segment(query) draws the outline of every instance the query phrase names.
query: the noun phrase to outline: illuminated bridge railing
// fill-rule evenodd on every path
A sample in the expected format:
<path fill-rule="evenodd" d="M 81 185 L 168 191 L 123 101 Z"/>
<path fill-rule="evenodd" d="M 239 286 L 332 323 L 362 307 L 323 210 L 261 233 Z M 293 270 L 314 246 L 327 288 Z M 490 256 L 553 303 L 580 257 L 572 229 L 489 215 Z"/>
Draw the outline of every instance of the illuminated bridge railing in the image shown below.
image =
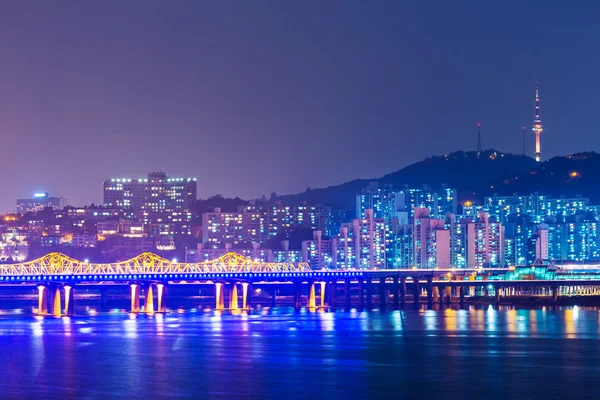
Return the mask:
<path fill-rule="evenodd" d="M 161 275 L 174 274 L 224 273 L 277 273 L 308 272 L 312 271 L 307 262 L 291 263 L 262 262 L 253 260 L 236 253 L 231 252 L 213 260 L 196 263 L 180 263 L 170 261 L 152 253 L 147 252 L 129 260 L 113 263 L 100 264 L 83 262 L 69 257 L 61 253 L 51 253 L 38 259 L 23 263 L 9 264 L 0 264 L 0 276 L 91 275 L 136 275 L 157 274 Z"/>

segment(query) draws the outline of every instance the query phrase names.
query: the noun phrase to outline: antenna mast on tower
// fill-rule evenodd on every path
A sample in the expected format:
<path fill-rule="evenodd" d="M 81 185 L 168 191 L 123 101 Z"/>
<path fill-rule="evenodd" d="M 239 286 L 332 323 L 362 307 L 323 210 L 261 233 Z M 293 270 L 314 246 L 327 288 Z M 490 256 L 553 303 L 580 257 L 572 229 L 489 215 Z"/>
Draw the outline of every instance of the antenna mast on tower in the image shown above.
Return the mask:
<path fill-rule="evenodd" d="M 541 133 L 543 132 L 543 128 L 540 116 L 539 95 L 539 84 L 536 80 L 535 103 L 535 115 L 532 130 L 535 135 L 535 160 L 539 163 L 541 160 Z"/>

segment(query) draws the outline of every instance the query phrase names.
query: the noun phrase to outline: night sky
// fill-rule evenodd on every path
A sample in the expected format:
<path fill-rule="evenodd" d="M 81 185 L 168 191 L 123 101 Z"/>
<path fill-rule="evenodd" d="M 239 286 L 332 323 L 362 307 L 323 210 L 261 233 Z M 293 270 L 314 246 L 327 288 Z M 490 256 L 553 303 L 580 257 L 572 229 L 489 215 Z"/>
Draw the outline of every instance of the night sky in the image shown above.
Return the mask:
<path fill-rule="evenodd" d="M 341 183 L 356 178 L 378 177 L 431 155 L 476 148 L 476 121 L 482 120 L 483 145 L 508 152 L 521 152 L 521 126 L 527 125 L 528 151 L 533 152 L 532 118 L 535 81 L 540 80 L 544 158 L 600 148 L 597 124 L 600 60 L 600 2 L 530 1 L 217 1 L 5 1 L 0 4 L 0 122 L 3 162 L 1 212 L 14 210 L 16 197 L 30 197 L 35 190 L 66 197 L 73 206 L 102 201 L 102 179 L 112 177 L 141 177 L 154 170 L 163 170 L 174 176 L 196 176 L 200 198 L 216 194 L 253 198 L 274 191 L 281 194 Z"/>

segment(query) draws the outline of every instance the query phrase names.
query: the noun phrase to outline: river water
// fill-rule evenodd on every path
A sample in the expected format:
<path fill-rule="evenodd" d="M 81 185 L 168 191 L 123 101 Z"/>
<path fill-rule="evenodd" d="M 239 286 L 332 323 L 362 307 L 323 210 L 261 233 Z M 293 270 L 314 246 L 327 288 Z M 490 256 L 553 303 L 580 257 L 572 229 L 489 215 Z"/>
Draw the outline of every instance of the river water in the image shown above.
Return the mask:
<path fill-rule="evenodd" d="M 199 399 L 237 398 L 241 399 L 290 398 L 320 399 L 415 398 L 428 399 L 600 399 L 600 311 L 592 308 L 493 309 L 485 308 L 464 310 L 361 312 L 296 312 L 286 308 L 258 311 L 248 315 L 220 315 L 213 312 L 191 312 L 149 316 L 117 313 L 88 316 L 38 319 L 25 313 L 3 312 L 0 316 L 0 399 L 97 399 L 128 398 L 145 400 L 166 398 Z"/>

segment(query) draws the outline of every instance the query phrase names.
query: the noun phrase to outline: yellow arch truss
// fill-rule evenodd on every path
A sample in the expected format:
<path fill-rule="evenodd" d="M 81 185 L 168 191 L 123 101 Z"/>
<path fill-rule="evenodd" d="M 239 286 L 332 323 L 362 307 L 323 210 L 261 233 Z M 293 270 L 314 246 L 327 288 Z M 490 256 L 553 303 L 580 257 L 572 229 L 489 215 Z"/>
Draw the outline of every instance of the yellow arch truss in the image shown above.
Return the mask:
<path fill-rule="evenodd" d="M 182 263 L 170 261 L 150 252 L 145 252 L 134 258 L 121 262 L 104 264 L 83 262 L 67 256 L 61 253 L 56 252 L 28 262 L 12 264 L 0 264 L 0 276 L 68 275 L 147 274 L 211 273 L 234 273 L 251 272 L 258 273 L 281 272 L 308 272 L 312 270 L 307 262 L 294 263 L 288 262 L 263 262 L 254 260 L 234 252 L 227 253 L 217 259 L 196 263 Z"/>

